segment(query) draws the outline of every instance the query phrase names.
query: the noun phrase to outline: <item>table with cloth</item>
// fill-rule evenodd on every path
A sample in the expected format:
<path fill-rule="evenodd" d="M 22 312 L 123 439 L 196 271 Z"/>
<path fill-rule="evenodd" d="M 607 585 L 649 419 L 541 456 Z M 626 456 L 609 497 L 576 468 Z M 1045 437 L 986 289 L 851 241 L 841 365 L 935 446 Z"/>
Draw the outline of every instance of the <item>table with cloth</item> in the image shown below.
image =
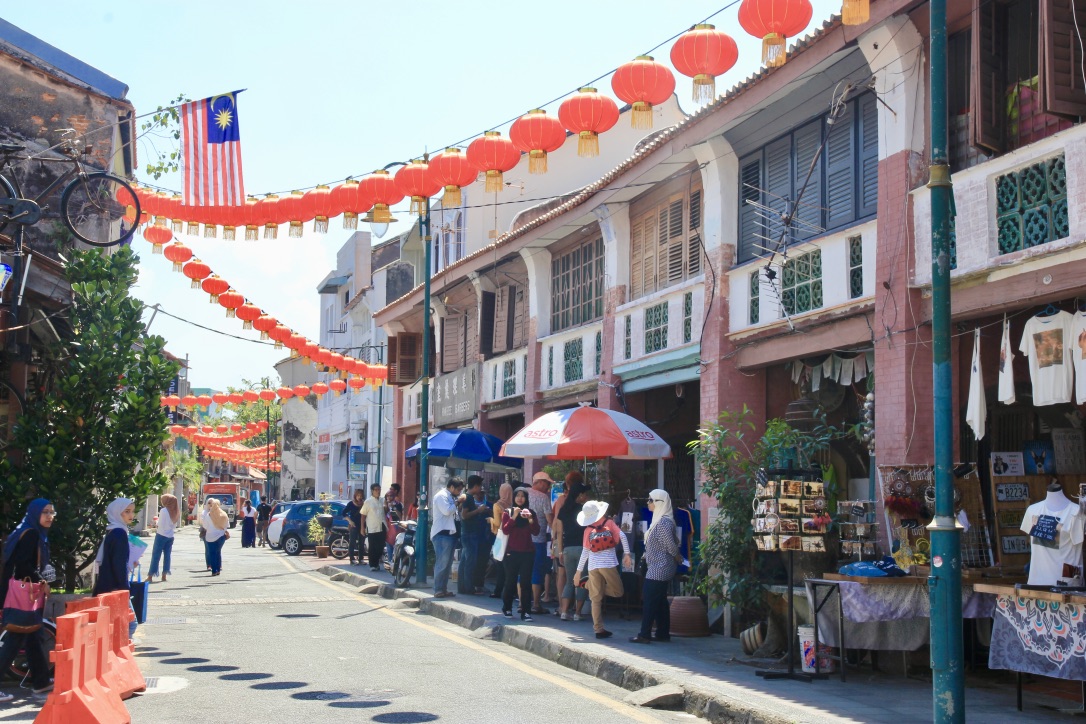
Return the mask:
<path fill-rule="evenodd" d="M 831 646 L 839 646 L 838 629 L 842 613 L 845 630 L 844 637 L 847 648 L 894 651 L 914 651 L 930 642 L 930 603 L 926 579 L 916 576 L 877 578 L 865 578 L 828 574 L 822 579 L 809 579 L 805 582 L 807 594 L 812 610 L 819 609 L 817 616 L 819 641 Z M 962 600 L 963 618 L 986 618 L 992 615 L 996 597 L 963 584 Z M 838 598 L 815 592 L 836 587 Z"/>

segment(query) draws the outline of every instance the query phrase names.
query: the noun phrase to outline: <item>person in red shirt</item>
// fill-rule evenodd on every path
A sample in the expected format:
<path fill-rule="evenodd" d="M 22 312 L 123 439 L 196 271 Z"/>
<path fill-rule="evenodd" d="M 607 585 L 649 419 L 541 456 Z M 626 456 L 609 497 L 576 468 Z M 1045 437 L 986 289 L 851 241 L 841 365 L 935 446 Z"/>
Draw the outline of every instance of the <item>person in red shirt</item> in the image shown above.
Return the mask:
<path fill-rule="evenodd" d="M 512 618 L 512 601 L 516 593 L 518 578 L 520 583 L 519 609 L 521 620 L 531 621 L 532 589 L 532 574 L 535 557 L 535 549 L 532 538 L 540 532 L 540 522 L 529 507 L 529 499 L 526 490 L 522 488 L 515 491 L 512 507 L 502 513 L 501 529 L 508 537 L 503 565 L 505 570 L 505 586 L 503 598 L 503 615 L 507 618 Z"/>

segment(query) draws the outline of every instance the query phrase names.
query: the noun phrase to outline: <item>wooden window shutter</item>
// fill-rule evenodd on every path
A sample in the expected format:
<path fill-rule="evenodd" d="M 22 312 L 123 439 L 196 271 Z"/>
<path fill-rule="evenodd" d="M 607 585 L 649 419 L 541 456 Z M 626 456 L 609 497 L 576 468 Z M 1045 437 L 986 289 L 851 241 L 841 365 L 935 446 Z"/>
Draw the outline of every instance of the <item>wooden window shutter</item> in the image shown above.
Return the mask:
<path fill-rule="evenodd" d="M 826 217 L 826 229 L 833 229 L 856 219 L 855 206 L 856 193 L 855 160 L 854 104 L 850 103 L 845 106 L 845 110 L 829 128 L 826 149 L 826 183 L 825 204 L 827 208 Z"/>
<path fill-rule="evenodd" d="M 422 343 L 421 334 L 404 333 L 390 339 L 390 365 L 394 359 L 396 376 L 395 383 L 401 385 L 409 385 L 415 383 L 421 375 L 422 361 Z"/>
<path fill-rule="evenodd" d="M 496 293 L 483 291 L 481 294 L 480 307 L 478 352 L 485 358 L 493 355 L 495 303 Z"/>
<path fill-rule="evenodd" d="M 1043 108 L 1044 112 L 1074 117 L 1086 116 L 1086 89 L 1083 77 L 1083 56 L 1080 38 L 1086 38 L 1086 0 L 1040 0 L 1040 26 L 1041 42 L 1040 73 L 1043 85 Z"/>
<path fill-rule="evenodd" d="M 823 169 L 824 159 L 820 154 L 815 164 L 815 159 L 821 146 L 823 122 L 820 118 L 797 129 L 794 134 L 795 150 L 795 165 L 794 170 L 795 186 L 797 196 L 806 179 L 807 184 L 794 217 L 803 223 L 795 225 L 794 239 L 806 239 L 817 235 L 824 226 L 822 215 L 823 197 Z M 807 176 L 813 162 L 816 166 L 807 181 Z"/>
<path fill-rule="evenodd" d="M 643 230 L 644 224 L 643 220 L 635 222 L 631 226 L 630 284 L 630 299 L 640 298 L 643 292 L 642 284 L 643 270 Z"/>
<path fill-rule="evenodd" d="M 691 276 L 697 275 L 701 270 L 701 260 L 702 250 L 700 241 L 702 202 L 702 189 L 696 189 L 691 192 L 689 199 L 687 236 L 688 254 L 688 269 Z"/>
<path fill-rule="evenodd" d="M 787 136 L 769 145 L 765 148 L 765 202 L 775 213 L 778 218 L 787 212 L 793 193 L 792 174 L 791 137 Z M 777 242 L 781 231 L 780 223 L 771 223 L 762 218 L 762 234 L 772 242 L 761 241 L 762 245 L 772 248 Z M 790 243 L 793 238 L 786 238 L 785 242 Z"/>
<path fill-rule="evenodd" d="M 971 145 L 996 153 L 1002 153 L 1004 146 L 1004 121 L 1005 113 L 1001 63 L 999 55 L 1000 35 L 998 5 L 988 0 L 972 0 L 972 12 L 971 63 L 974 73 L 971 85 L 971 108 L 970 141 Z"/>
<path fill-rule="evenodd" d="M 464 330 L 465 317 L 451 316 L 442 319 L 442 360 L 441 369 L 443 373 L 453 372 L 463 366 Z"/>
<path fill-rule="evenodd" d="M 479 348 L 479 335 L 478 312 L 477 307 L 473 306 L 468 309 L 466 316 L 466 327 L 464 336 L 465 340 L 464 347 L 464 365 L 470 365 L 476 362 Z"/>
<path fill-rule="evenodd" d="M 765 242 L 758 236 L 763 233 L 758 210 L 754 204 L 760 204 L 762 199 L 760 190 L 762 185 L 761 158 L 760 153 L 741 161 L 740 168 L 739 232 L 737 246 L 737 257 L 739 262 L 749 261 L 758 254 L 758 246 L 765 246 Z"/>
<path fill-rule="evenodd" d="M 857 102 L 860 125 L 859 136 L 859 171 L 860 177 L 859 200 L 859 217 L 877 214 L 878 188 L 878 102 L 875 94 L 869 93 L 859 98 Z"/>
<path fill-rule="evenodd" d="M 496 356 L 509 350 L 508 337 L 510 289 L 507 285 L 498 289 L 495 295 L 493 330 L 493 352 Z"/>
<path fill-rule="evenodd" d="M 528 340 L 528 307 L 525 295 L 525 287 L 521 285 L 513 285 L 511 289 L 511 298 L 513 312 L 512 317 L 513 321 L 512 325 L 513 333 L 512 349 L 517 349 L 526 345 Z"/>
<path fill-rule="evenodd" d="M 388 377 L 390 384 L 398 384 L 398 345 L 398 338 L 394 336 L 390 336 L 387 341 L 388 343 L 387 355 Z"/>
<path fill-rule="evenodd" d="M 686 274 L 685 238 L 684 229 L 684 199 L 681 197 L 671 200 L 659 210 L 659 268 L 657 276 L 657 288 L 660 289 L 682 281 Z"/>

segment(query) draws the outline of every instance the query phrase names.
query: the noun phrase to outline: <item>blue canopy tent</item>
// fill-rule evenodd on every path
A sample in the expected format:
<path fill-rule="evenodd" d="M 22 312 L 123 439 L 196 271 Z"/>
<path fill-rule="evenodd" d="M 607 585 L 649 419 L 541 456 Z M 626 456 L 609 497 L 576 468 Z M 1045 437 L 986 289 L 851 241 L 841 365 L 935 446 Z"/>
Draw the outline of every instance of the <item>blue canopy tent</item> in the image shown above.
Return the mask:
<path fill-rule="evenodd" d="M 468 470 L 487 470 L 500 472 L 510 469 L 520 469 L 524 463 L 521 459 L 502 457 L 498 454 L 504 442 L 495 436 L 472 429 L 454 429 L 452 430 L 439 430 L 430 436 L 428 446 L 428 459 L 431 465 L 443 465 Z M 417 443 L 406 450 L 405 456 L 408 460 L 417 458 L 422 444 Z"/>

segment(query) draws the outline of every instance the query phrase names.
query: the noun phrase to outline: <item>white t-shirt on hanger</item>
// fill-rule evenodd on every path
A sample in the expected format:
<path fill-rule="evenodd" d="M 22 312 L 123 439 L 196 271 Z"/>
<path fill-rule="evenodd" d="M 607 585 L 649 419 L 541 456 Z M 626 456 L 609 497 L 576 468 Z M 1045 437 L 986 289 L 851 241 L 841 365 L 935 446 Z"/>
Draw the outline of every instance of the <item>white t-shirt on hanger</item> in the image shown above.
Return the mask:
<path fill-rule="evenodd" d="M 1057 539 L 1050 544 L 1056 547 L 1050 547 L 1031 537 L 1031 556 L 1028 581 L 1028 585 L 1055 585 L 1058 578 L 1062 577 L 1063 564 L 1067 563 L 1078 568 L 1082 566 L 1082 548 L 1085 518 L 1081 513 L 1078 505 L 1072 503 L 1061 510 L 1051 510 L 1045 500 L 1027 507 L 1020 529 L 1028 535 L 1041 515 L 1054 516 L 1059 522 L 1057 528 Z"/>
<path fill-rule="evenodd" d="M 1040 406 L 1071 402 L 1073 381 L 1072 349 L 1075 345 L 1071 337 L 1072 315 L 1062 310 L 1050 316 L 1034 316 L 1026 323 L 1019 349 L 1028 357 L 1033 393 L 1033 405 Z"/>
<path fill-rule="evenodd" d="M 1070 339 L 1071 339 L 1072 356 L 1075 373 L 1076 402 L 1080 405 L 1086 404 L 1086 312 L 1078 311 L 1073 316 Z"/>

